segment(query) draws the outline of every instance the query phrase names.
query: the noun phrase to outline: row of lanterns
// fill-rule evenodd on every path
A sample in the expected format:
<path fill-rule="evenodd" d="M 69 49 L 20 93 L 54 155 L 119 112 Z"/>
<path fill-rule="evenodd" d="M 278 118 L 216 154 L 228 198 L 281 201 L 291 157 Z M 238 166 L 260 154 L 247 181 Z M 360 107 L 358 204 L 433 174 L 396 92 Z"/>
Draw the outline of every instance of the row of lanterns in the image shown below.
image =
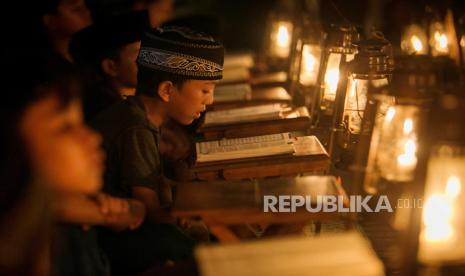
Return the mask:
<path fill-rule="evenodd" d="M 273 16 L 267 36 L 269 40 L 267 54 L 270 63 L 277 64 L 276 60 L 282 60 L 281 66 L 289 66 L 290 91 L 294 95 L 301 94 L 310 110 L 314 127 L 329 127 L 331 134 L 329 148 L 333 161 L 337 161 L 337 155 L 345 151 L 353 155 L 348 165 L 354 173 L 354 190 L 351 194 L 362 193 L 376 195 L 386 193 L 393 187 L 401 191 L 397 195 L 423 199 L 423 208 L 410 208 L 408 216 L 408 227 L 401 227 L 408 239 L 406 253 L 406 275 L 416 275 L 419 264 L 437 265 L 455 263 L 465 263 L 465 215 L 461 215 L 459 211 L 465 199 L 462 186 L 465 180 L 465 129 L 461 124 L 461 115 L 465 109 L 463 97 L 458 93 L 444 92 L 444 87 L 435 67 L 436 58 L 450 56 L 455 36 L 447 32 L 446 24 L 439 20 L 431 20 L 428 29 L 417 23 L 407 26 L 402 34 L 400 46 L 405 55 L 394 58 L 392 46 L 381 34 L 375 33 L 369 39 L 361 40 L 354 26 L 331 26 L 327 33 L 323 32 L 318 23 L 303 20 L 298 24 L 293 20 Z M 465 54 L 465 32 L 459 44 Z"/>

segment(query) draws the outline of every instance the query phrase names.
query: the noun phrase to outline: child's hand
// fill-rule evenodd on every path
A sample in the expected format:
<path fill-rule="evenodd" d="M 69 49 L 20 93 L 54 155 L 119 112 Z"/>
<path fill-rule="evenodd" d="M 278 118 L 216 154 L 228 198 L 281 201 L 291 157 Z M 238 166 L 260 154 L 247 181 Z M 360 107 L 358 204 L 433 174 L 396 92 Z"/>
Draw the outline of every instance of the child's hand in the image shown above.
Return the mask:
<path fill-rule="evenodd" d="M 109 195 L 101 193 L 99 194 L 98 194 L 96 198 L 97 202 L 99 205 L 101 213 L 110 218 L 112 217 L 116 217 L 121 215 L 129 213 L 129 202 L 125 199 L 113 197 Z"/>
<path fill-rule="evenodd" d="M 128 227 L 132 230 L 136 229 L 141 225 L 145 218 L 146 210 L 145 205 L 141 202 L 137 200 L 131 200 L 133 199 L 129 200 L 129 207 L 131 216 L 130 221 Z"/>
<path fill-rule="evenodd" d="M 136 200 L 113 197 L 105 194 L 101 193 L 96 198 L 99 205 L 101 213 L 105 216 L 105 224 L 110 227 L 116 230 L 123 230 L 127 228 L 133 230 L 137 228 L 141 225 L 144 220 L 145 216 L 145 206 L 140 202 Z"/>

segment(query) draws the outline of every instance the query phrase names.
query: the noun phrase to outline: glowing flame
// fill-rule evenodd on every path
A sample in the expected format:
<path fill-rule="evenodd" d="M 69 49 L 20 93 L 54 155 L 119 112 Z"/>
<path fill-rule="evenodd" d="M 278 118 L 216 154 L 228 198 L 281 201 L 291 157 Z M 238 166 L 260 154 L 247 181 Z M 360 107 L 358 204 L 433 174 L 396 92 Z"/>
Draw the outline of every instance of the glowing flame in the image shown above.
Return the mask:
<path fill-rule="evenodd" d="M 357 81 L 356 79 L 352 79 L 350 91 L 350 96 L 351 98 L 355 98 L 356 94 L 357 85 Z"/>
<path fill-rule="evenodd" d="M 443 51 L 447 50 L 448 44 L 448 40 L 446 35 L 444 34 L 440 34 L 437 30 L 434 34 L 434 40 L 436 41 L 436 45 L 438 49 L 437 50 Z"/>
<path fill-rule="evenodd" d="M 415 51 L 417 52 L 421 52 L 423 49 L 423 45 L 420 39 L 415 35 L 413 35 L 410 40 Z"/>
<path fill-rule="evenodd" d="M 407 119 L 404 121 L 403 132 L 406 135 L 412 132 L 413 128 L 413 123 L 412 119 Z"/>
<path fill-rule="evenodd" d="M 307 50 L 303 52 L 303 68 L 305 71 L 306 72 L 311 72 L 315 71 L 316 68 L 315 67 L 317 61 L 314 55 Z"/>
<path fill-rule="evenodd" d="M 400 166 L 414 169 L 412 168 L 416 165 L 417 161 L 416 154 L 415 156 L 416 150 L 416 145 L 413 139 L 408 139 L 404 147 L 404 153 L 400 154 L 397 159 Z"/>
<path fill-rule="evenodd" d="M 386 122 L 391 122 L 393 118 L 395 115 L 396 111 L 394 107 L 389 107 L 389 109 L 388 110 L 385 118 Z"/>
<path fill-rule="evenodd" d="M 325 83 L 328 87 L 329 88 L 328 91 L 330 94 L 334 94 L 337 92 L 337 88 L 339 79 L 339 68 L 335 68 L 331 69 L 328 69 L 328 70 L 325 75 Z"/>
<path fill-rule="evenodd" d="M 461 190 L 461 182 L 459 178 L 457 176 L 453 175 L 447 179 L 446 189 L 446 193 L 448 197 L 454 198 L 458 196 L 460 194 Z"/>
<path fill-rule="evenodd" d="M 282 25 L 278 27 L 277 40 L 278 47 L 288 47 L 289 43 L 289 31 L 287 27 Z"/>
<path fill-rule="evenodd" d="M 425 203 L 423 211 L 423 223 L 425 226 L 425 240 L 435 242 L 446 241 L 452 238 L 453 234 L 453 230 L 451 222 L 453 215 L 453 210 L 451 202 L 445 195 L 433 195 L 429 197 Z"/>

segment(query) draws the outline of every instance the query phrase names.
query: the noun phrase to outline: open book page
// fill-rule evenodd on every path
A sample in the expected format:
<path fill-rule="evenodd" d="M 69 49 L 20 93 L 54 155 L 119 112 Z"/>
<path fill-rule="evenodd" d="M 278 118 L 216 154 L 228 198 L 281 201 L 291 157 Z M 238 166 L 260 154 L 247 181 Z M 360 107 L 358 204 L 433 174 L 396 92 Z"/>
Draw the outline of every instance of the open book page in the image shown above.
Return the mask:
<path fill-rule="evenodd" d="M 221 85 L 216 87 L 214 91 L 214 96 L 215 102 L 243 101 L 250 100 L 252 96 L 252 90 L 250 85 L 248 84 L 238 84 L 234 85 Z"/>
<path fill-rule="evenodd" d="M 310 117 L 308 110 L 306 107 L 300 107 L 296 108 L 285 110 L 282 113 L 282 117 L 287 119 L 303 117 Z"/>
<path fill-rule="evenodd" d="M 270 73 L 257 76 L 252 79 L 251 82 L 254 85 L 256 85 L 268 83 L 281 83 L 286 82 L 287 78 L 287 73 L 283 71 L 280 72 Z"/>
<path fill-rule="evenodd" d="M 230 68 L 224 68 L 223 73 L 223 77 L 221 81 L 219 82 L 232 82 L 247 81 L 250 77 L 250 73 L 248 68 L 244 67 L 234 67 Z"/>
<path fill-rule="evenodd" d="M 264 120 L 272 120 L 282 118 L 281 114 L 285 109 L 283 105 L 279 104 L 270 104 L 266 105 L 263 105 L 247 107 L 216 111 L 210 111 L 206 113 L 204 124 L 205 126 L 212 125 L 245 122 L 250 122 Z"/>
<path fill-rule="evenodd" d="M 196 143 L 197 162 L 204 162 L 237 159 L 284 154 L 290 154 L 294 153 L 294 147 L 288 133 L 283 133 L 277 134 L 249 137 L 245 138 L 224 139 L 215 141 Z"/>
<path fill-rule="evenodd" d="M 316 136 L 300 136 L 302 137 L 297 137 L 293 138 L 293 143 L 295 151 L 294 155 L 296 156 L 315 155 L 320 155 L 322 154 L 327 155 L 327 153 L 325 149 Z"/>
<path fill-rule="evenodd" d="M 236 53 L 226 53 L 224 57 L 224 62 L 223 67 L 226 68 L 241 67 L 250 68 L 254 66 L 254 58 L 252 53 L 250 52 L 240 52 Z"/>
<path fill-rule="evenodd" d="M 269 240 L 262 240 L 249 242 L 210 246 L 199 246 L 194 253 L 202 276 L 234 276 L 238 275 L 245 276 L 280 276 L 285 275 L 300 276 L 317 275 L 374 276 L 381 276 L 385 274 L 382 262 L 377 258 L 368 241 L 357 232 L 353 231 L 344 233 L 315 237 L 293 237 Z"/>

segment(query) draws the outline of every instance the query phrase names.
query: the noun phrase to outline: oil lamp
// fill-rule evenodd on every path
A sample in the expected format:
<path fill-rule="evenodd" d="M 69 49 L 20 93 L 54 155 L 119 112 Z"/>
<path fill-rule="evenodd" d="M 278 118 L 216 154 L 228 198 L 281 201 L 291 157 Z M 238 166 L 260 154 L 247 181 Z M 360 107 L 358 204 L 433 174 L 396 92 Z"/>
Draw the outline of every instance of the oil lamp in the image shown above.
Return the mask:
<path fill-rule="evenodd" d="M 464 193 L 465 173 L 465 130 L 463 126 L 463 112 L 465 105 L 463 98 L 458 96 L 462 91 L 456 91 L 460 93 L 442 95 L 433 106 L 429 119 L 422 129 L 421 133 L 422 137 L 419 150 L 419 162 L 415 180 L 411 184 L 408 190 L 411 197 L 423 200 L 422 208 L 410 208 L 410 220 L 406 229 L 405 256 L 404 275 L 418 275 L 428 272 L 433 275 L 462 275 L 465 267 L 465 214 L 461 211 L 465 197 Z"/>
<path fill-rule="evenodd" d="M 354 26 L 338 26 L 332 25 L 327 37 L 323 58 L 322 67 L 318 82 L 321 86 L 319 101 L 320 110 L 327 115 L 332 115 L 335 107 L 336 94 L 340 85 L 344 86 L 344 84 L 340 84 L 341 74 L 341 70 L 353 59 L 356 52 L 356 48 L 352 43 L 359 40 L 359 35 Z"/>

